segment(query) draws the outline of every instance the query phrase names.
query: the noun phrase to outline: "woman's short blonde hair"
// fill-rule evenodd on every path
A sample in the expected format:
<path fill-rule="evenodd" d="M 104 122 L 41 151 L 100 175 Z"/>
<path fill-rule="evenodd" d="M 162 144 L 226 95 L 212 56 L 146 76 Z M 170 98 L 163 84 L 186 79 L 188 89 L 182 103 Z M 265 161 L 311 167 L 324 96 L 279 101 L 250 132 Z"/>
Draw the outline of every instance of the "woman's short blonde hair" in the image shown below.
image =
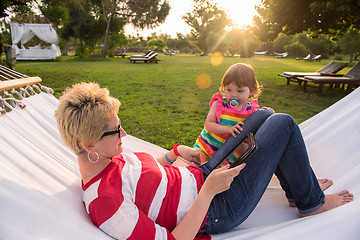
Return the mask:
<path fill-rule="evenodd" d="M 220 88 L 219 87 L 220 92 L 224 94 L 225 90 L 225 87 L 233 82 L 239 87 L 246 87 L 250 88 L 251 96 L 248 100 L 255 99 L 260 95 L 261 91 L 261 87 L 258 82 L 256 78 L 254 69 L 250 65 L 242 63 L 236 63 L 228 68 L 223 77 L 222 80 Z"/>
<path fill-rule="evenodd" d="M 100 140 L 101 137 L 107 128 L 107 122 L 117 116 L 120 105 L 120 102 L 115 98 L 110 96 L 107 88 L 101 88 L 97 83 L 80 83 L 72 86 L 72 88 L 68 88 L 59 99 L 59 106 L 55 112 L 55 116 L 60 134 L 63 141 L 75 154 L 85 153 L 84 144 L 93 145 Z"/>

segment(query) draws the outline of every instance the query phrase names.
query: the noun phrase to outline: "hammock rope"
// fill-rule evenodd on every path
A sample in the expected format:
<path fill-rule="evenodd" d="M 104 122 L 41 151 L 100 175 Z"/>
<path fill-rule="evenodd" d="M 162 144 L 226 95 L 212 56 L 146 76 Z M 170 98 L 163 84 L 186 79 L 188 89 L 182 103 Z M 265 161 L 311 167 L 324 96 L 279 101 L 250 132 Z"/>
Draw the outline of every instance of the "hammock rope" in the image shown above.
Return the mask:
<path fill-rule="evenodd" d="M 21 108 L 25 108 L 27 106 L 21 101 L 25 98 L 44 92 L 51 94 L 55 93 L 52 88 L 47 87 L 40 84 L 41 80 L 39 77 L 31 77 L 1 65 L 0 66 L 0 110 L 1 116 L 5 115 L 7 111 L 8 112 L 12 111 L 17 105 Z"/>

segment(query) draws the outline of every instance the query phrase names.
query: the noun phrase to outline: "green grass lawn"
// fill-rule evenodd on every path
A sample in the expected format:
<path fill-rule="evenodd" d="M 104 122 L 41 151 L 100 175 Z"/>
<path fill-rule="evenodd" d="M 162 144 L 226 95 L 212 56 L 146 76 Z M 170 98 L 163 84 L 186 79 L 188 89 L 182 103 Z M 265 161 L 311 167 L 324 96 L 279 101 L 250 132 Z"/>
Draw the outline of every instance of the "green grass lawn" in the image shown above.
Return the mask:
<path fill-rule="evenodd" d="M 294 83 L 286 86 L 286 79 L 276 75 L 284 71 L 315 71 L 328 64 L 331 60 L 324 60 L 320 62 L 306 62 L 293 59 L 278 59 L 274 57 L 254 57 L 249 59 L 225 57 L 219 66 L 211 66 L 210 57 L 201 57 L 193 55 L 183 55 L 179 54 L 174 56 L 159 55 L 160 64 L 130 63 L 127 58 L 100 59 L 96 58 L 81 59 L 73 57 L 62 57 L 61 61 L 47 62 L 17 62 L 16 70 L 31 76 L 40 76 L 43 80 L 43 85 L 53 88 L 55 92 L 55 97 L 59 97 L 65 88 L 79 82 L 98 82 L 101 86 L 109 88 L 112 95 L 120 100 L 121 104 L 119 115 L 124 128 L 129 134 L 168 149 L 177 142 L 191 147 L 202 129 L 209 109 L 209 102 L 213 94 L 217 92 L 223 75 L 227 68 L 231 65 L 238 62 L 248 63 L 254 67 L 259 83 L 263 86 L 263 91 L 259 98 L 260 107 L 267 106 L 272 108 L 276 111 L 291 114 L 299 124 L 323 110 L 348 94 L 341 89 L 335 89 L 329 90 L 327 86 L 323 88 L 323 96 L 318 96 L 315 89 L 308 88 L 307 92 L 303 92 L 301 87 Z M 204 73 L 209 74 L 211 81 L 208 88 L 204 89 L 199 88 L 196 83 L 197 76 Z M 339 72 L 344 74 L 349 70 L 350 66 Z"/>

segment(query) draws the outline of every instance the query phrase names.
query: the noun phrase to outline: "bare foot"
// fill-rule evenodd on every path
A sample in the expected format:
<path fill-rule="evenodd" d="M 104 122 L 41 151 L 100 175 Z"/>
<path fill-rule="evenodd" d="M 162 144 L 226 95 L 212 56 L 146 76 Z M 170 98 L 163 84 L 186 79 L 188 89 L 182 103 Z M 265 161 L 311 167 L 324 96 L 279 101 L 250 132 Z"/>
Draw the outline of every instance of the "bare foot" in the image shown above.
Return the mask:
<path fill-rule="evenodd" d="M 321 213 L 335 208 L 345 204 L 349 203 L 353 201 L 353 194 L 346 190 L 333 194 L 326 195 L 326 200 L 324 204 L 318 209 L 308 214 L 300 214 L 300 217 L 304 217 L 313 215 Z"/>
<path fill-rule="evenodd" d="M 289 202 L 289 206 L 292 207 L 296 207 L 296 204 L 293 202 Z"/>
<path fill-rule="evenodd" d="M 322 191 L 324 191 L 329 188 L 329 187 L 333 185 L 333 181 L 330 179 L 324 178 L 326 179 L 318 179 L 318 182 Z M 292 207 L 296 207 L 296 204 L 294 203 L 290 203 L 289 201 L 289 206 Z"/>
<path fill-rule="evenodd" d="M 324 191 L 329 188 L 329 187 L 333 185 L 333 181 L 330 179 L 324 178 L 326 179 L 318 179 L 318 182 L 322 191 Z"/>

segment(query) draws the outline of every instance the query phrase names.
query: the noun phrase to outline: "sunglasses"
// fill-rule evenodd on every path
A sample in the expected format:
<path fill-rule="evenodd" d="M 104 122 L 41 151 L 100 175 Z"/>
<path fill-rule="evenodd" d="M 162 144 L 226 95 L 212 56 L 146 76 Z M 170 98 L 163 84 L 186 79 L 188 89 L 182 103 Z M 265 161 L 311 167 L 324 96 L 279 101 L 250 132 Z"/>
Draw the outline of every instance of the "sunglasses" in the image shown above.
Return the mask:
<path fill-rule="evenodd" d="M 120 122 L 118 126 L 117 125 L 117 130 L 113 131 L 105 132 L 101 137 L 101 138 L 107 136 L 115 134 L 118 134 L 119 139 L 120 138 L 121 124 Z"/>

